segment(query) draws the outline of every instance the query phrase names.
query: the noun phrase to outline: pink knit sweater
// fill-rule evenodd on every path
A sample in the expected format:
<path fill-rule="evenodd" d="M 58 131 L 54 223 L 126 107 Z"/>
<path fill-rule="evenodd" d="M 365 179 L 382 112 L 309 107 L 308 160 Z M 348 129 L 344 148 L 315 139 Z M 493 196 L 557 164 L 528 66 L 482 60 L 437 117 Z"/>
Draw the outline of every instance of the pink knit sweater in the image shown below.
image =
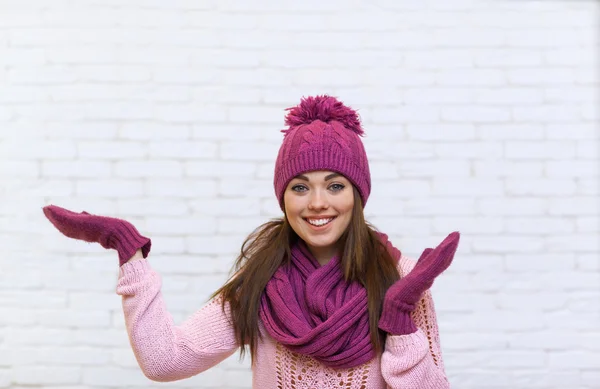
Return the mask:
<path fill-rule="evenodd" d="M 116 292 L 123 297 L 123 307 L 127 329 L 134 353 L 141 368 L 147 377 L 156 381 L 172 381 L 191 377 L 216 365 L 237 351 L 239 346 L 236 341 L 227 310 L 224 314 L 219 301 L 213 300 L 190 317 L 180 326 L 175 325 L 164 303 L 161 292 L 161 279 L 145 259 L 125 263 L 121 268 Z M 325 366 L 310 357 L 291 352 L 268 336 L 265 330 L 258 344 L 256 358 L 253 367 L 253 389 L 298 389 L 321 388 L 366 389 L 446 389 L 450 386 L 445 374 L 440 347 L 437 323 L 431 293 L 427 292 L 412 316 L 420 330 L 413 334 L 387 337 L 384 352 L 369 362 L 355 368 L 336 370 Z M 416 262 L 403 256 L 399 263 L 400 274 L 407 274 Z"/>

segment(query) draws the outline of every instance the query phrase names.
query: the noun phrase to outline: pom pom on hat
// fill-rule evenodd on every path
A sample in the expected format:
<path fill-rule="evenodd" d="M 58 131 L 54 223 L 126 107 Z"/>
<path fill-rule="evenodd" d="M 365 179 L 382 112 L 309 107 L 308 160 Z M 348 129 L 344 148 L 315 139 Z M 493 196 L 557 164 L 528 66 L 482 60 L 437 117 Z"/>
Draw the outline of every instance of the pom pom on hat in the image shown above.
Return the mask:
<path fill-rule="evenodd" d="M 328 123 L 331 121 L 338 121 L 346 128 L 362 136 L 364 133 L 357 112 L 351 108 L 346 106 L 334 97 L 325 95 L 302 97 L 300 104 L 294 107 L 287 108 L 288 113 L 285 118 L 285 124 L 291 127 L 295 127 L 305 124 L 309 124 L 316 120 L 319 120 Z M 290 129 L 281 131 L 287 133 Z"/>

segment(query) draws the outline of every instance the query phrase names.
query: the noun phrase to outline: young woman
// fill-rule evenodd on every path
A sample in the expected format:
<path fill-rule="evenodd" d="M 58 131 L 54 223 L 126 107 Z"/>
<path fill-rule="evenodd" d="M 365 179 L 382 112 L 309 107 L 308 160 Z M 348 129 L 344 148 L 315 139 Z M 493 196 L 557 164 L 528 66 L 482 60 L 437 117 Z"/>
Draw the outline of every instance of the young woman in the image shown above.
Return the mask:
<path fill-rule="evenodd" d="M 67 237 L 100 243 L 103 247 L 117 250 L 121 262 L 117 293 L 121 295 L 128 334 L 137 360 L 145 375 L 155 381 L 173 381 L 193 376 L 207 370 L 239 350 L 243 354 L 247 347 L 252 357 L 253 388 L 331 388 L 362 389 L 405 388 L 437 389 L 449 388 L 443 365 L 433 301 L 429 290 L 435 278 L 450 265 L 459 241 L 459 232 L 453 232 L 434 249 L 426 248 L 416 262 L 405 257 L 388 240 L 365 221 L 363 211 L 371 189 L 369 165 L 361 139 L 363 132 L 356 112 L 331 96 L 317 96 L 303 99 L 299 105 L 290 109 L 286 119 L 287 128 L 276 162 L 274 177 L 275 193 L 285 216 L 261 225 L 244 242 L 232 276 L 213 296 L 210 302 L 179 326 L 173 323 L 161 296 L 161 279 L 146 260 L 152 243 L 127 221 L 71 211 L 52 205 L 44 208 L 45 216 Z"/>

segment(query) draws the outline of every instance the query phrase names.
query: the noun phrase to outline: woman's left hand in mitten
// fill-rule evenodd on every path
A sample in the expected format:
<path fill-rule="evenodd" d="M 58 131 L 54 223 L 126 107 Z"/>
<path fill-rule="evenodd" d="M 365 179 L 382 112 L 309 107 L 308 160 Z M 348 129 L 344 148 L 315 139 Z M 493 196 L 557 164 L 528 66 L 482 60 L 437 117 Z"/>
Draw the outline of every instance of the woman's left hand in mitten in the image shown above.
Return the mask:
<path fill-rule="evenodd" d="M 416 332 L 417 328 L 410 315 L 423 295 L 432 285 L 436 277 L 448 268 L 452 261 L 458 245 L 460 237 L 459 232 L 452 232 L 434 249 L 428 248 L 424 250 L 411 272 L 399 280 L 390 287 L 385 295 L 381 317 L 379 323 L 379 328 L 393 335 L 404 335 Z"/>

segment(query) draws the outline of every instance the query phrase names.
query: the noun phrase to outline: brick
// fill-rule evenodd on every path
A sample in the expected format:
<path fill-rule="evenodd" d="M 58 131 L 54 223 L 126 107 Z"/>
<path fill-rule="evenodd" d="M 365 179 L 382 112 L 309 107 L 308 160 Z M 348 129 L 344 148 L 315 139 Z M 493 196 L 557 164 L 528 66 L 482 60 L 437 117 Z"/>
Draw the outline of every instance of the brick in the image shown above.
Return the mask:
<path fill-rule="evenodd" d="M 143 66 L 122 65 L 104 64 L 83 64 L 78 66 L 74 70 L 77 75 L 78 79 L 84 82 L 132 82 L 149 81 L 151 78 L 151 69 Z M 82 30 L 78 30 L 79 34 Z"/>
<path fill-rule="evenodd" d="M 155 198 L 140 198 L 135 199 L 117 199 L 117 208 L 120 215 L 127 216 L 127 215 L 144 217 L 149 216 L 179 216 L 186 215 L 189 211 L 188 207 L 182 200 L 170 200 Z"/>
<path fill-rule="evenodd" d="M 145 230 L 150 235 L 205 235 L 217 232 L 216 219 L 214 218 L 205 216 L 201 218 L 187 217 L 178 216 L 176 217 L 148 217 L 145 226 Z"/>
<path fill-rule="evenodd" d="M 543 54 L 544 60 L 548 65 L 555 66 L 567 66 L 594 65 L 598 63 L 598 60 L 592 51 L 581 48 L 565 47 L 559 47 L 561 48 L 556 48 L 545 50 Z"/>
<path fill-rule="evenodd" d="M 600 99 L 596 99 L 592 102 L 586 102 L 582 104 L 581 111 L 581 116 L 584 120 L 589 121 L 593 121 L 598 122 L 600 119 L 600 113 L 598 108 L 598 104 L 600 101 Z"/>
<path fill-rule="evenodd" d="M 0 325 L 7 327 L 10 326 L 30 326 L 36 323 L 35 313 L 34 309 L 29 308 L 25 309 L 17 306 L 13 307 L 5 307 L 3 306 L 0 310 Z"/>
<path fill-rule="evenodd" d="M 370 141 L 364 144 L 369 159 L 378 160 L 400 159 L 405 160 L 432 158 L 435 157 L 434 146 L 431 142 L 396 142 Z"/>
<path fill-rule="evenodd" d="M 410 69 L 449 69 L 472 68 L 475 63 L 474 55 L 468 49 L 440 49 L 435 50 L 419 51 L 421 50 L 407 51 L 404 55 L 404 65 Z"/>
<path fill-rule="evenodd" d="M 545 254 L 541 255 L 537 254 L 508 254 L 504 261 L 506 269 L 511 272 L 526 272 L 530 271 L 543 272 L 551 272 L 556 271 L 560 272 L 564 271 L 575 270 L 576 261 L 575 260 L 575 254 Z"/>
<path fill-rule="evenodd" d="M 470 107 L 465 107 L 457 106 L 455 107 L 445 107 L 441 109 L 441 116 L 442 120 L 452 122 L 484 123 L 497 122 L 509 122 L 511 115 L 509 109 L 505 108 L 480 106 Z"/>
<path fill-rule="evenodd" d="M 503 145 L 498 142 L 480 142 L 441 143 L 436 144 L 434 147 L 436 155 L 442 158 L 458 158 L 462 159 L 466 158 L 483 159 L 501 158 L 503 154 Z"/>
<path fill-rule="evenodd" d="M 18 67 L 10 69 L 7 74 L 7 79 L 11 84 L 48 85 L 56 84 L 71 83 L 76 81 L 76 76 L 65 67 L 26 66 L 28 67 Z"/>
<path fill-rule="evenodd" d="M 548 363 L 551 368 L 562 367 L 575 368 L 596 369 L 600 366 L 594 352 L 576 351 L 570 351 L 553 352 L 549 352 L 549 356 Z"/>
<path fill-rule="evenodd" d="M 563 161 L 559 162 L 555 161 L 547 161 L 545 168 L 545 172 L 548 177 L 570 178 L 581 177 L 586 178 L 600 178 L 600 166 L 592 161 Z"/>
<path fill-rule="evenodd" d="M 74 142 L 67 140 L 54 141 L 38 140 L 34 142 L 29 142 L 14 140 L 8 140 L 0 143 L 0 155 L 14 159 L 33 159 L 37 158 L 54 159 L 69 159 L 76 156 L 76 145 Z"/>
<path fill-rule="evenodd" d="M 68 306 L 72 309 L 89 309 L 89 308 L 110 310 L 115 309 L 119 309 L 120 301 L 113 293 L 100 293 L 71 291 L 68 295 Z"/>
<path fill-rule="evenodd" d="M 439 85 L 462 86 L 500 86 L 506 84 L 506 77 L 502 71 L 494 69 L 453 69 L 451 70 L 440 70 L 437 74 L 436 80 Z"/>
<path fill-rule="evenodd" d="M 580 252 L 598 252 L 600 249 L 600 243 L 596 234 L 592 233 L 584 234 L 581 233 L 574 236 L 555 236 L 547 239 L 547 249 L 552 252 L 567 252 L 571 251 Z M 600 277 L 598 281 L 600 283 Z"/>
<path fill-rule="evenodd" d="M 42 102 L 48 99 L 48 92 L 36 86 L 28 86 L 24 85 L 18 86 L 4 85 L 0 93 L 0 102 L 7 103 L 21 103 Z M 6 112 L 4 115 L 9 116 Z"/>
<path fill-rule="evenodd" d="M 428 218 L 416 217 L 405 217 L 403 223 L 398 223 L 396 218 L 382 216 L 370 217 L 369 222 L 376 226 L 378 230 L 382 231 L 389 235 L 403 235 L 410 234 L 429 235 L 432 230 L 431 222 Z"/>
<path fill-rule="evenodd" d="M 59 64 L 76 64 L 84 64 L 108 62 L 116 62 L 118 56 L 118 52 L 115 47 L 99 45 L 88 45 L 74 50 L 70 47 L 63 48 L 59 47 L 55 47 L 45 53 L 46 60 L 52 63 Z"/>
<path fill-rule="evenodd" d="M 537 235 L 538 234 L 559 234 L 563 233 L 566 234 L 575 232 L 575 224 L 573 220 L 566 220 L 563 218 L 550 218 L 546 217 L 544 218 L 511 218 L 506 220 L 506 232 L 510 233 L 531 234 Z"/>
<path fill-rule="evenodd" d="M 369 163 L 369 168 L 370 170 L 372 183 L 375 183 L 381 181 L 385 182 L 391 179 L 395 180 L 400 178 L 399 173 L 398 175 L 396 164 L 389 162 L 384 162 L 374 161 Z M 265 176 L 270 178 L 273 174 L 273 168 L 270 166 Z M 377 184 L 373 186 L 380 186 Z"/>
<path fill-rule="evenodd" d="M 504 232 L 505 226 L 504 228 L 505 223 L 503 219 L 498 217 L 449 217 L 434 217 L 433 222 L 433 231 L 437 233 L 447 233 L 451 231 L 457 230 L 464 234 L 496 234 Z"/>
<path fill-rule="evenodd" d="M 196 200 L 191 202 L 191 208 L 200 215 L 217 216 L 255 216 L 259 215 L 259 200 L 254 197 L 252 198 L 224 198 L 216 199 Z"/>
<path fill-rule="evenodd" d="M 98 365 L 110 362 L 110 352 L 99 348 L 81 347 L 21 347 L 13 353 L 13 357 L 16 364 L 20 365 L 24 364 L 53 365 L 59 364 L 72 365 Z"/>
<path fill-rule="evenodd" d="M 578 30 L 564 28 L 544 29 L 539 29 L 527 28 L 525 29 L 514 29 L 507 31 L 505 36 L 506 42 L 509 47 L 525 47 L 532 48 L 569 46 L 575 41 L 579 41 Z"/>
<path fill-rule="evenodd" d="M 196 253 L 192 254 L 169 253 L 169 255 L 163 256 L 156 256 L 151 258 L 152 268 L 162 275 L 165 275 L 164 282 L 170 282 L 171 278 L 165 276 L 173 274 L 185 276 L 188 280 L 190 275 L 203 275 L 215 273 L 226 273 L 231 269 L 233 258 L 231 255 L 227 255 L 227 260 L 223 260 L 217 256 L 211 255 L 200 255 Z M 185 289 L 189 288 L 189 284 L 197 281 L 192 281 L 187 284 Z M 225 231 L 230 235 L 232 231 Z M 238 245 L 241 247 L 241 243 Z"/>
<path fill-rule="evenodd" d="M 12 383 L 19 384 L 26 386 L 35 385 L 51 385 L 78 384 L 81 376 L 81 368 L 76 366 L 67 367 L 61 366 L 41 366 L 24 365 L 13 367 L 12 371 L 13 375 Z"/>
<path fill-rule="evenodd" d="M 175 139 L 173 140 L 188 140 L 190 137 L 191 130 L 188 125 L 176 124 L 165 124 L 149 122 L 147 123 L 124 123 L 119 130 L 119 137 L 128 140 L 149 140 L 154 141 Z"/>
<path fill-rule="evenodd" d="M 0 165 L 0 177 L 5 178 L 38 178 L 40 170 L 39 165 L 36 161 L 29 161 L 7 160 L 3 159 Z"/>
<path fill-rule="evenodd" d="M 229 235 L 234 234 L 240 234 L 247 235 L 249 234 L 261 225 L 266 222 L 265 218 L 261 216 L 257 216 L 253 217 L 219 217 L 216 222 L 217 228 L 217 232 L 220 234 L 225 234 Z"/>
<path fill-rule="evenodd" d="M 485 160 L 481 161 L 473 161 L 473 168 L 474 176 L 478 176 L 490 178 L 501 177 L 539 177 L 543 175 L 544 166 L 542 162 L 519 161 L 493 160 L 492 161 Z"/>
<path fill-rule="evenodd" d="M 78 155 L 93 159 L 97 158 L 104 159 L 119 159 L 138 158 L 145 157 L 147 154 L 146 147 L 138 142 L 108 142 L 97 141 L 93 142 L 78 142 L 77 146 Z"/>
<path fill-rule="evenodd" d="M 507 71 L 508 84 L 516 85 L 533 86 L 571 84 L 575 81 L 575 72 L 569 68 L 533 68 L 529 69 L 512 69 Z"/>
<path fill-rule="evenodd" d="M 547 104 L 543 106 L 517 107 L 512 107 L 512 114 L 514 119 L 519 122 L 540 122 L 544 123 L 548 122 L 552 123 L 561 122 L 569 123 L 580 118 L 581 114 L 581 109 L 578 105 L 572 104 L 565 104 L 553 105 Z"/>
<path fill-rule="evenodd" d="M 148 120 L 153 119 L 155 114 L 161 108 L 156 108 L 154 103 L 143 101 L 129 101 L 125 100 L 116 102 L 110 101 L 100 101 L 90 102 L 86 104 L 78 104 L 83 106 L 82 112 L 85 119 L 92 120 L 99 120 L 103 121 L 112 120 Z"/>
<path fill-rule="evenodd" d="M 471 176 L 471 169 L 468 161 L 453 159 L 444 159 L 438 158 L 434 160 L 421 160 L 417 161 L 405 160 L 401 160 L 396 167 L 397 174 L 404 178 L 417 177 L 434 177 L 438 176 L 449 177 L 461 177 L 465 178 Z"/>
<path fill-rule="evenodd" d="M 191 68 L 188 66 L 168 67 L 164 66 L 156 69 L 153 72 L 153 80 L 159 83 L 191 85 L 201 85 L 212 84 L 219 81 L 220 77 L 220 73 L 216 69 L 210 71 L 206 69 L 199 70 Z"/>
<path fill-rule="evenodd" d="M 600 192 L 600 182 L 596 179 L 577 179 L 577 193 L 582 196 L 591 195 L 598 195 Z"/>
<path fill-rule="evenodd" d="M 16 67 L 37 65 L 42 66 L 46 63 L 48 54 L 39 48 L 4 48 L 0 47 L 0 64 L 7 66 Z"/>
<path fill-rule="evenodd" d="M 525 295 L 522 293 L 502 293 L 495 297 L 494 302 L 498 309 L 514 311 L 527 311 L 531 309 L 531 307 L 535 306 L 537 310 L 544 312 L 558 310 L 565 306 L 569 300 L 569 296 L 564 293 L 546 293 L 529 293 Z M 551 345 L 547 343 L 546 347 L 551 347 Z"/>
<path fill-rule="evenodd" d="M 471 125 L 434 124 L 430 125 L 408 124 L 406 130 L 409 140 L 426 141 L 458 141 L 473 140 L 475 137 L 475 127 Z"/>
<path fill-rule="evenodd" d="M 439 216 L 450 215 L 473 215 L 475 211 L 475 203 L 474 199 L 463 196 L 459 196 L 455 198 L 447 197 L 435 199 L 429 198 L 415 198 L 409 199 L 399 205 L 403 205 L 402 213 L 410 216 L 421 215 Z M 385 212 L 385 207 L 382 207 L 382 212 Z M 398 205 L 398 200 L 394 202 Z"/>
<path fill-rule="evenodd" d="M 115 123 L 93 123 L 89 122 L 85 124 L 86 131 L 81 131 L 81 125 L 65 122 L 52 122 L 44 124 L 45 131 L 49 138 L 66 139 L 103 140 L 108 140 L 115 139 L 117 135 L 118 127 Z"/>
<path fill-rule="evenodd" d="M 179 161 L 159 159 L 158 160 L 140 161 L 120 161 L 115 163 L 115 173 L 116 177 L 127 179 L 128 178 L 149 178 L 157 177 L 160 178 L 178 178 L 183 176 L 183 164 Z"/>
<path fill-rule="evenodd" d="M 596 216 L 594 217 L 578 217 L 576 220 L 576 228 L 578 232 L 600 232 L 600 217 Z"/>
<path fill-rule="evenodd" d="M 121 349 L 115 349 L 111 350 L 111 361 L 119 367 L 134 368 L 139 367 L 137 361 L 133 352 L 131 348 L 125 348 Z"/>
<path fill-rule="evenodd" d="M 132 179 L 96 179 L 92 180 L 78 180 L 75 185 L 75 193 L 79 196 L 98 196 L 119 198 L 137 197 L 143 195 L 143 184 L 140 180 Z"/>
<path fill-rule="evenodd" d="M 283 115 L 281 108 L 274 106 L 254 107 L 231 105 L 228 106 L 228 118 L 230 122 L 235 123 L 251 124 L 254 123 L 270 123 L 273 119 L 282 117 Z M 275 126 L 279 124 L 274 123 Z"/>
<path fill-rule="evenodd" d="M 578 140 L 576 146 L 576 155 L 578 159 L 597 159 L 600 155 L 600 149 L 598 146 L 597 142 L 593 141 L 585 140 Z"/>
<path fill-rule="evenodd" d="M 536 67 L 542 65 L 543 57 L 539 52 L 526 49 L 510 48 L 495 48 L 491 49 L 483 47 L 477 50 L 473 61 L 476 66 L 485 67 L 503 67 L 507 68 L 518 67 Z M 495 14 L 494 16 L 493 15 L 494 20 L 498 20 Z M 532 19 L 527 16 L 528 21 Z"/>
<path fill-rule="evenodd" d="M 544 94 L 536 88 L 496 88 L 492 89 L 479 89 L 474 92 L 474 100 L 483 104 L 501 104 L 512 105 L 521 103 L 522 104 L 542 104 L 544 101 Z"/>
<path fill-rule="evenodd" d="M 228 142 L 222 142 L 220 149 L 220 157 L 232 161 L 264 161 L 268 160 L 270 161 L 276 157 L 280 145 L 273 143 L 256 143 L 249 147 L 247 143 L 243 142 L 230 141 Z"/>
<path fill-rule="evenodd" d="M 576 192 L 576 185 L 573 180 L 563 179 L 533 179 L 517 178 L 513 179 L 509 178 L 505 180 L 506 194 L 521 196 L 526 195 L 536 196 L 569 195 L 574 195 Z"/>
<path fill-rule="evenodd" d="M 484 140 L 520 140 L 518 139 L 529 140 L 531 139 L 540 140 L 544 139 L 544 127 L 540 124 L 520 124 L 522 123 L 515 124 L 508 123 L 504 124 L 483 124 L 478 126 L 478 135 Z"/>
<path fill-rule="evenodd" d="M 541 237 L 534 236 L 502 235 L 504 236 L 490 237 L 478 236 L 471 244 L 475 252 L 507 253 L 507 251 L 517 253 L 533 253 L 538 252 L 545 247 L 545 242 Z"/>
<path fill-rule="evenodd" d="M 40 310 L 36 312 L 36 323 L 47 328 L 71 328 L 75 327 L 80 328 L 105 328 L 110 326 L 110 317 L 108 312 L 104 311 L 96 311 L 78 310 L 74 312 L 70 309 L 67 313 L 65 310 Z M 91 302 L 88 302 L 88 308 L 93 308 L 89 306 Z M 94 300 L 92 304 L 96 304 Z M 93 309 L 97 309 L 94 305 Z"/>
<path fill-rule="evenodd" d="M 368 85 L 393 85 L 397 87 L 422 87 L 434 85 L 436 80 L 435 73 L 429 71 L 407 69 L 394 75 L 393 79 L 390 79 L 390 74 L 386 72 L 382 72 L 379 70 L 367 70 L 363 73 L 364 81 L 362 81 Z"/>
<path fill-rule="evenodd" d="M 36 86 L 4 86 L 0 92 L 0 102 L 9 103 L 22 103 L 41 102 L 48 99 L 48 92 Z M 2 115 L 10 119 L 10 112 L 8 111 Z"/>
<path fill-rule="evenodd" d="M 244 194 L 252 194 L 252 196 L 261 197 L 265 197 L 272 196 L 274 192 L 272 180 L 259 180 L 237 179 L 232 179 L 224 178 L 219 181 L 218 186 L 218 194 L 225 197 L 238 196 Z"/>
<path fill-rule="evenodd" d="M 216 196 L 218 184 L 217 180 L 205 179 L 196 179 L 192 180 L 183 178 L 167 179 L 153 178 L 145 182 L 143 192 L 150 197 L 192 198 L 203 197 Z"/>
<path fill-rule="evenodd" d="M 548 199 L 549 210 L 549 214 L 561 216 L 583 216 L 600 215 L 600 205 L 597 197 L 575 197 L 565 198 L 557 197 Z"/>
<path fill-rule="evenodd" d="M 146 378 L 140 368 L 106 367 L 86 367 L 82 369 L 81 381 L 84 385 L 91 386 L 116 387 L 123 387 L 124 385 L 135 386 L 148 386 L 148 378 Z M 118 380 L 114 379 L 118 376 Z"/>
<path fill-rule="evenodd" d="M 503 194 L 504 186 L 500 180 L 490 179 L 462 179 L 459 184 L 455 179 L 440 178 L 433 180 L 433 194 L 440 196 L 490 196 Z"/>
<path fill-rule="evenodd" d="M 505 145 L 505 157 L 512 159 L 564 159 L 573 158 L 576 154 L 576 146 L 574 142 L 558 141 L 547 141 L 543 143 L 537 142 L 515 141 L 507 141 Z"/>
<path fill-rule="evenodd" d="M 77 161 L 42 161 L 41 166 L 41 173 L 42 177 L 77 178 L 108 178 L 111 174 L 111 167 L 110 163 L 101 161 L 75 160 Z"/>
<path fill-rule="evenodd" d="M 408 198 L 415 196 L 428 196 L 432 194 L 432 184 L 427 180 L 419 180 L 415 179 L 411 180 L 405 179 L 397 179 L 392 181 L 388 180 L 379 183 L 377 189 L 381 197 Z"/>
<path fill-rule="evenodd" d="M 191 87 L 192 100 L 206 103 L 239 104 L 259 104 L 263 101 L 266 103 L 271 103 L 262 99 L 263 93 L 259 87 L 237 87 L 233 86 L 229 87 L 208 87 L 203 85 L 201 86 L 195 86 Z M 244 63 L 239 63 L 240 57 L 236 55 L 232 52 L 231 67 L 234 63 L 239 67 L 244 66 Z M 262 119 L 268 119 L 266 117 Z"/>
<path fill-rule="evenodd" d="M 543 93 L 546 102 L 554 104 L 559 103 L 583 103 L 597 100 L 597 90 L 590 86 L 577 86 L 569 85 L 569 86 L 546 88 Z M 575 118 L 579 120 L 579 117 Z"/>

